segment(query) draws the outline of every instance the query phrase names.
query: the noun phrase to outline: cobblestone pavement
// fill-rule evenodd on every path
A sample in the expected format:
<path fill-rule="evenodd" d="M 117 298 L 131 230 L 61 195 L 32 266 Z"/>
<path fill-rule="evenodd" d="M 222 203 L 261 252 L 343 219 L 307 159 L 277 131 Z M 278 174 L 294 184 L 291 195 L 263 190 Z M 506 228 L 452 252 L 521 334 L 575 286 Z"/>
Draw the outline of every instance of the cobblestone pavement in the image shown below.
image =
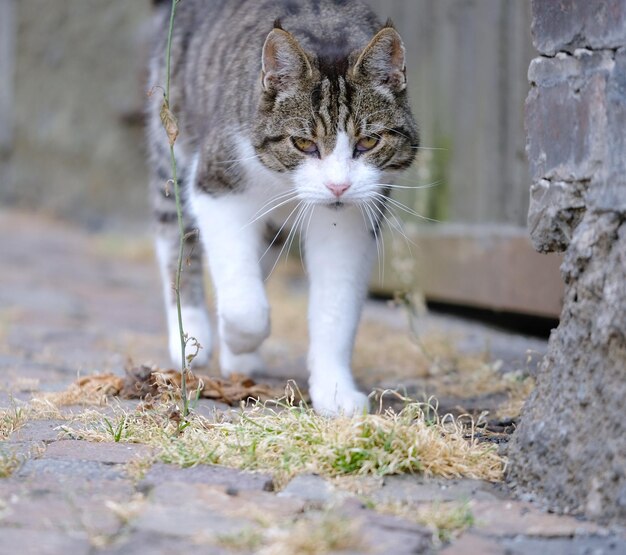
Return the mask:
<path fill-rule="evenodd" d="M 40 419 L 28 421 L 0 444 L 0 461 L 20 461 L 10 476 L 0 479 L 0 555 L 192 553 L 416 553 L 533 555 L 626 553 L 624 534 L 572 517 L 546 513 L 537 504 L 512 499 L 505 487 L 473 480 L 428 480 L 415 476 L 391 476 L 370 485 L 367 501 L 316 475 L 298 476 L 277 493 L 271 476 L 215 466 L 181 468 L 156 462 L 139 478 L 129 471 L 131 462 L 146 454 L 146 446 L 118 443 L 92 443 L 63 438 L 58 428 L 64 421 Z M 150 250 L 134 238 L 96 236 L 28 213 L 0 212 L 0 407 L 11 410 L 38 392 L 62 390 L 79 375 L 107 371 L 120 373 L 128 360 L 166 362 L 160 286 Z M 404 501 L 436 506 L 455 500 L 470 509 L 473 524 L 452 542 L 438 542 L 429 528 L 409 517 L 377 513 L 376 506 Z M 526 351 L 543 352 L 544 342 L 515 336 L 458 320 L 433 316 L 425 319 L 424 327 L 438 327 L 460 336 L 464 350 L 480 349 L 488 339 L 491 349 L 506 362 L 526 359 Z M 397 332 L 405 326 L 397 312 L 381 303 L 370 302 L 364 316 Z M 302 353 L 283 365 L 275 364 L 274 378 L 303 377 Z M 292 351 L 278 340 L 267 347 L 273 361 Z"/>

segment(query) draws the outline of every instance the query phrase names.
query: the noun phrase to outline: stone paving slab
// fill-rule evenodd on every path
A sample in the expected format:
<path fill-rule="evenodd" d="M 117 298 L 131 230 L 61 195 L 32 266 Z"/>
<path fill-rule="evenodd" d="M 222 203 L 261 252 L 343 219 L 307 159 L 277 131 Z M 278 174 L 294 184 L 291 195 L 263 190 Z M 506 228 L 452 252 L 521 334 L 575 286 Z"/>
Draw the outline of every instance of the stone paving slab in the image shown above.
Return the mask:
<path fill-rule="evenodd" d="M 131 524 L 132 529 L 150 533 L 174 537 L 191 538 L 203 534 L 233 534 L 240 533 L 254 526 L 254 521 L 241 517 L 228 517 L 218 512 L 195 505 L 194 506 L 186 505 L 182 508 L 177 506 L 150 503 L 142 513 Z"/>
<path fill-rule="evenodd" d="M 252 490 L 272 491 L 274 486 L 272 477 L 268 474 L 243 472 L 230 468 L 213 465 L 203 465 L 187 468 L 181 468 L 161 463 L 155 463 L 146 473 L 140 484 L 141 489 L 151 489 L 165 483 L 181 482 L 194 484 L 198 483 L 214 485 L 220 485 L 234 492 Z"/>
<path fill-rule="evenodd" d="M 118 533 L 121 527 L 121 522 L 107 506 L 106 502 L 102 501 L 98 502 L 71 495 L 61 497 L 51 496 L 43 502 L 41 498 L 20 498 L 11 500 L 3 514 L 0 520 L 1 525 L 33 530 L 55 530 L 78 533 L 86 533 L 90 536 L 99 535 L 114 535 Z"/>
<path fill-rule="evenodd" d="M 282 499 L 272 493 L 256 489 L 235 489 L 231 486 L 217 485 L 210 485 L 199 483 L 172 482 L 168 481 L 157 486 L 149 492 L 149 501 L 166 506 L 201 508 L 208 510 L 219 511 L 226 515 L 234 516 L 253 517 L 261 519 L 270 517 L 276 519 L 289 518 L 303 512 L 305 503 L 298 498 L 288 499 Z M 241 473 L 242 480 L 246 479 L 245 473 Z"/>
<path fill-rule="evenodd" d="M 417 504 L 468 503 L 476 524 L 442 551 L 447 555 L 495 554 L 532 555 L 626 553 L 623 536 L 577 519 L 548 514 L 535 505 L 513 501 L 505 489 L 474 480 L 427 480 L 414 476 L 386 477 L 381 489 L 372 488 L 363 499 L 316 475 L 298 476 L 277 493 L 270 474 L 244 472 L 215 465 L 182 469 L 156 462 L 139 481 L 132 481 L 126 463 L 151 456 L 149 448 L 121 443 L 91 443 L 61 436 L 58 429 L 64 420 L 29 421 L 0 446 L 28 459 L 9 478 L 0 479 L 0 555 L 62 555 L 208 553 L 235 553 L 214 542 L 218 534 L 236 534 L 262 528 L 265 521 L 286 526 L 303 521 L 314 523 L 324 516 L 358 524 L 359 535 L 371 553 L 433 553 L 432 532 L 404 518 L 380 514 L 371 508 L 377 504 L 397 501 Z M 149 252 L 143 257 L 114 256 L 114 249 L 97 250 L 97 239 L 64 225 L 27 214 L 1 212 L 0 217 L 0 247 L 3 269 L 0 276 L 0 408 L 30 400 L 34 386 L 40 391 L 61 391 L 79 375 L 110 371 L 121 375 L 129 357 L 138 363 L 167 361 L 167 345 L 158 272 Z M 423 329 L 441 329 L 464 336 L 464 350 L 480 352 L 489 341 L 511 370 L 524 366 L 527 350 L 542 352 L 546 343 L 494 330 L 458 319 L 435 316 L 424 322 Z M 393 333 L 406 329 L 405 315 L 379 302 L 369 302 L 363 317 L 388 326 Z M 303 377 L 304 355 L 301 351 L 293 359 L 276 365 L 274 378 L 283 380 L 290 373 Z M 227 406 L 202 400 L 196 410 L 210 418 L 216 410 L 226 410 Z M 475 408 L 494 408 L 500 399 L 480 398 Z M 292 350 L 275 342 L 270 347 L 277 356 Z M 119 406 L 131 412 L 138 401 L 120 401 Z M 63 416 L 81 411 L 83 407 L 61 407 Z M 108 416 L 115 409 L 111 405 L 97 409 Z M 236 553 L 255 553 L 245 547 Z M 363 553 L 361 549 L 341 553 Z"/>
<path fill-rule="evenodd" d="M 442 549 L 439 555 L 513 555 L 509 550 L 495 540 L 491 538 L 482 537 L 472 532 L 469 532 L 462 535 L 461 537 Z M 539 551 L 532 555 L 544 555 Z"/>
<path fill-rule="evenodd" d="M 471 500 L 470 505 L 476 522 L 476 526 L 481 533 L 493 536 L 508 537 L 520 535 L 548 537 L 573 537 L 579 535 L 604 535 L 608 533 L 606 529 L 594 523 L 567 516 L 563 516 L 544 512 L 532 504 L 515 501 L 485 501 Z"/>
<path fill-rule="evenodd" d="M 40 459 L 36 460 L 28 460 L 23 465 L 15 474 L 16 478 L 23 479 L 34 479 L 38 480 L 44 477 L 53 477 L 61 483 L 75 482 L 80 480 L 95 481 L 125 479 L 124 469 L 119 465 L 114 465 L 96 461 L 86 461 L 78 459 L 68 459 L 64 460 L 52 459 Z"/>
<path fill-rule="evenodd" d="M 449 480 L 408 476 L 386 476 L 383 481 L 383 487 L 371 495 L 373 499 L 380 502 L 401 501 L 432 503 L 453 501 L 460 502 L 465 502 L 471 499 L 478 501 L 490 501 L 506 496 L 497 488 L 493 485 L 483 481 L 467 479 L 457 479 Z"/>
<path fill-rule="evenodd" d="M 47 530 L 28 530 L 28 532 L 18 528 L 7 528 L 0 526 L 0 555 L 89 555 L 92 551 L 90 543 L 83 533 L 77 537 L 65 532 Z"/>
<path fill-rule="evenodd" d="M 91 443 L 86 441 L 74 440 L 59 440 L 50 444 L 42 455 L 42 458 L 47 459 L 82 461 L 90 461 L 108 464 L 123 464 L 142 457 L 148 457 L 152 455 L 154 451 L 150 447 L 143 445 L 118 442 L 109 442 Z"/>
<path fill-rule="evenodd" d="M 102 548 L 97 551 L 98 555 L 170 555 L 174 554 L 197 555 L 233 555 L 233 551 L 214 546 L 203 546 L 194 541 L 178 537 L 171 537 L 144 531 L 130 531 L 123 534 L 111 544 Z M 246 555 L 246 551 L 241 550 L 238 554 Z"/>
<path fill-rule="evenodd" d="M 626 554 L 626 540 L 619 538 L 589 537 L 581 537 L 571 540 L 561 539 L 550 539 L 528 538 L 521 536 L 513 539 L 504 540 L 502 545 L 506 553 L 512 555 L 620 555 Z"/>
<path fill-rule="evenodd" d="M 42 442 L 49 443 L 57 440 L 61 432 L 60 427 L 67 423 L 62 420 L 33 420 L 27 422 L 11 435 L 8 441 L 9 443 L 18 442 Z"/>

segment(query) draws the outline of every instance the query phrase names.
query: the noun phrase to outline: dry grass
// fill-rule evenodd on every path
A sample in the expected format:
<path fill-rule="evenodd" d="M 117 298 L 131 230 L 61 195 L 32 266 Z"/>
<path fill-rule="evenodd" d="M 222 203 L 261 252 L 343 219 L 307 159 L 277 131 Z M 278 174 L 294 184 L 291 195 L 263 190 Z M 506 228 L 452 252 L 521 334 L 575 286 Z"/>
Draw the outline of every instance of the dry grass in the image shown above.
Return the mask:
<path fill-rule="evenodd" d="M 330 510 L 322 513 L 311 512 L 293 521 L 284 521 L 258 529 L 252 529 L 232 535 L 223 535 L 217 538 L 217 542 L 211 539 L 209 543 L 216 543 L 225 548 L 237 551 L 251 551 L 259 555 L 322 555 L 344 551 L 354 553 L 369 553 L 363 539 L 364 535 L 361 524 L 358 520 L 354 520 Z"/>
<path fill-rule="evenodd" d="M 6 440 L 11 434 L 19 429 L 27 420 L 27 412 L 21 407 L 14 403 L 11 407 L 0 410 L 0 440 Z"/>
<path fill-rule="evenodd" d="M 317 517 L 300 519 L 291 526 L 286 528 L 270 529 L 265 536 L 266 543 L 258 551 L 259 555 L 318 555 L 340 551 L 346 551 L 366 553 L 361 526 L 358 521 L 335 515 L 330 512 Z"/>
<path fill-rule="evenodd" d="M 25 457 L 20 456 L 13 451 L 9 450 L 0 449 L 0 478 L 6 478 L 12 475 L 14 471 L 18 469 L 23 462 Z"/>
<path fill-rule="evenodd" d="M 169 418 L 166 411 L 137 411 L 131 414 L 118 409 L 111 420 L 99 421 L 89 417 L 80 429 L 66 429 L 72 437 L 94 441 L 118 441 L 143 443 L 157 447 L 160 460 L 186 467 L 201 464 L 217 464 L 255 471 L 264 471 L 272 473 L 279 488 L 298 473 L 315 473 L 329 477 L 350 475 L 375 476 L 404 473 L 422 473 L 427 476 L 466 477 L 496 481 L 501 479 L 503 462 L 492 447 L 467 438 L 467 428 L 450 417 L 438 418 L 431 406 L 419 403 L 409 403 L 402 411 L 332 419 L 321 417 L 308 408 L 282 403 L 272 407 L 267 404 L 258 404 L 247 410 L 232 411 L 217 415 L 216 421 L 196 416 L 182 426 Z"/>
<path fill-rule="evenodd" d="M 474 517 L 468 503 L 451 502 L 427 504 L 418 504 L 407 502 L 391 502 L 387 503 L 377 504 L 372 508 L 379 512 L 396 516 L 415 522 L 426 527 L 431 531 L 433 544 L 437 546 L 448 542 L 457 537 L 474 524 Z"/>
<path fill-rule="evenodd" d="M 82 406 L 104 406 L 108 404 L 108 400 L 111 395 L 115 394 L 121 389 L 122 379 L 116 375 L 110 374 L 100 374 L 102 375 L 89 376 L 81 378 L 72 383 L 64 391 L 40 394 L 37 399 L 39 402 L 47 402 L 56 407 L 77 405 Z"/>
<path fill-rule="evenodd" d="M 62 420 L 70 417 L 61 413 L 58 407 L 47 399 L 33 399 L 28 403 L 13 401 L 9 407 L 5 408 L 0 408 L 0 441 L 5 440 L 13 433 L 20 429 L 27 421 L 34 420 L 55 419 Z"/>

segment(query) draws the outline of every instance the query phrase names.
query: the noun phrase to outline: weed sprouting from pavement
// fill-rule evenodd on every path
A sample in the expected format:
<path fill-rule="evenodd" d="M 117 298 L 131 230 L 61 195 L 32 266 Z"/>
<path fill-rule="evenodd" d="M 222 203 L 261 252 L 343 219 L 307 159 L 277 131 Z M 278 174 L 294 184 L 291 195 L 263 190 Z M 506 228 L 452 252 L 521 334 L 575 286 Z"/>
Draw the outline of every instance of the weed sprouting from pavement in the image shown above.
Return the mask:
<path fill-rule="evenodd" d="M 160 111 L 160 118 L 168 138 L 170 151 L 170 161 L 174 191 L 177 216 L 179 228 L 179 249 L 174 286 L 181 350 L 181 395 L 182 417 L 186 418 L 189 413 L 189 401 L 187 391 L 187 376 L 191 362 L 199 347 L 194 338 L 188 337 L 184 330 L 181 307 L 180 286 L 184 254 L 184 246 L 186 237 L 183 218 L 180 188 L 177 176 L 177 166 L 174 147 L 179 132 L 177 120 L 170 108 L 171 55 L 172 39 L 176 8 L 180 0 L 172 0 L 166 51 L 166 85 L 163 91 L 163 100 Z M 189 342 L 197 347 L 195 354 L 187 356 L 186 351 Z"/>
<path fill-rule="evenodd" d="M 0 449 L 0 478 L 6 478 L 12 475 L 14 471 L 18 469 L 24 461 L 24 457 L 20 456 L 14 452 L 9 450 Z"/>

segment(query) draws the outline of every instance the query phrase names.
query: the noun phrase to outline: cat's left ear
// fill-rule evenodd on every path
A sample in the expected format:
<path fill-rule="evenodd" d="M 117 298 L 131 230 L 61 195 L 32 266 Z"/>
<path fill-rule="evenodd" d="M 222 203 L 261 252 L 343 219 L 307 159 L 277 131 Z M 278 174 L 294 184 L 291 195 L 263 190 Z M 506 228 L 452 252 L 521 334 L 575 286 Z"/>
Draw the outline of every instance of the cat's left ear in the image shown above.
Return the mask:
<path fill-rule="evenodd" d="M 355 74 L 360 74 L 370 79 L 377 81 L 382 85 L 388 86 L 395 93 L 403 91 L 406 87 L 405 47 L 400 36 L 389 21 L 386 26 L 376 34 L 360 55 L 354 67 Z"/>
<path fill-rule="evenodd" d="M 263 88 L 267 91 L 289 88 L 296 85 L 298 81 L 311 77 L 312 69 L 306 54 L 294 37 L 280 26 L 280 22 L 276 21 L 274 29 L 267 35 L 262 54 L 262 78 Z"/>

